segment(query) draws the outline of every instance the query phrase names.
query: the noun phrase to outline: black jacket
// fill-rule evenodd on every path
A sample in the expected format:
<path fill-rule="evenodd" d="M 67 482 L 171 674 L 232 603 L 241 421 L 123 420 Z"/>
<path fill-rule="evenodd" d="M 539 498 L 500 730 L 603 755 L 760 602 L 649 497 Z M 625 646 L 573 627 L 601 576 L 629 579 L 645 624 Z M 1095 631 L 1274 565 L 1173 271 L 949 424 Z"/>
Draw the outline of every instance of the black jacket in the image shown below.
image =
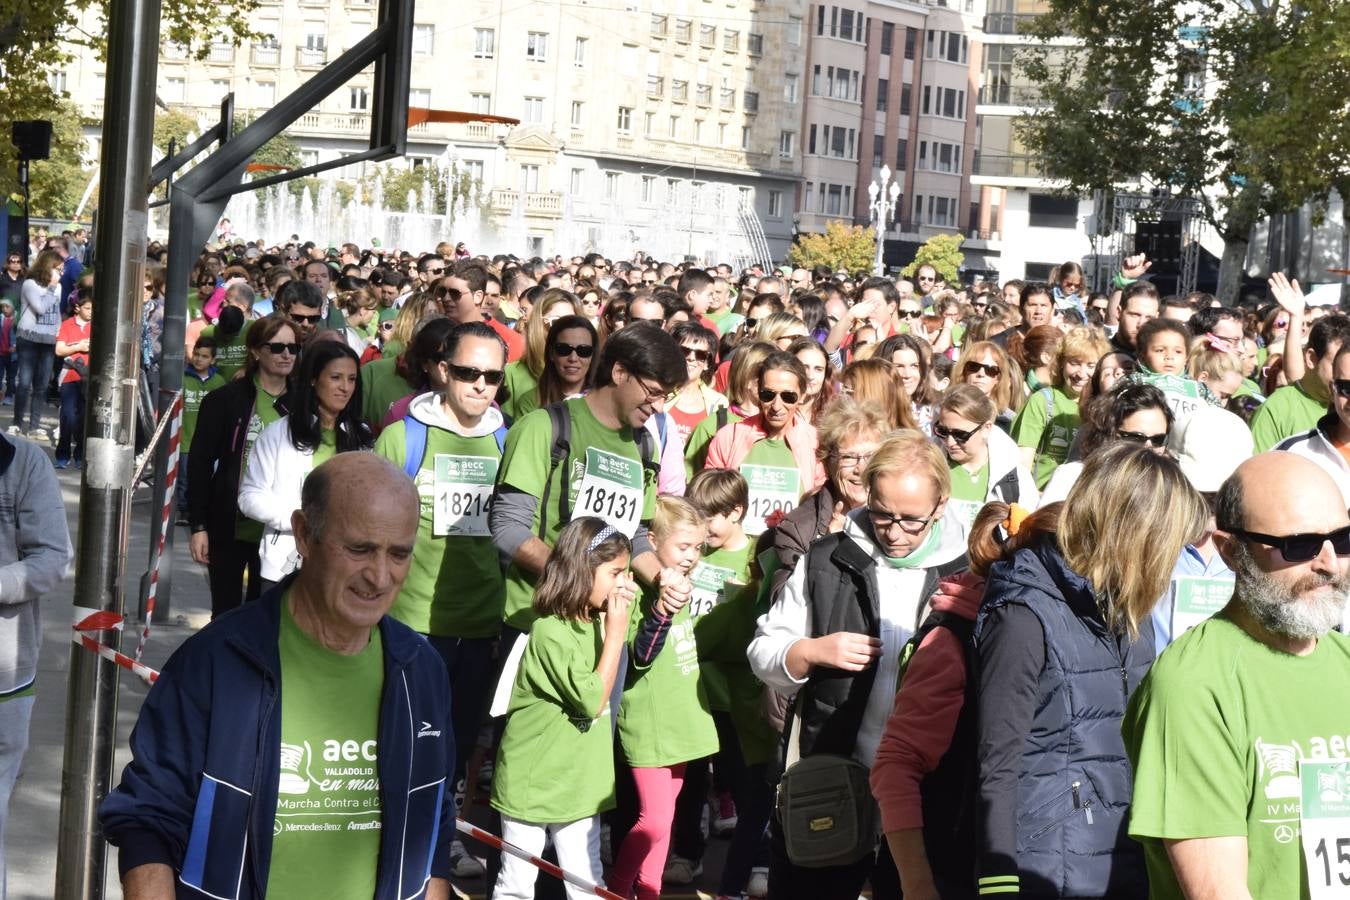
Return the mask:
<path fill-rule="evenodd" d="M 252 378 L 242 377 L 206 394 L 202 401 L 188 459 L 188 517 L 191 532 L 206 531 L 212 540 L 233 540 L 236 525 L 238 489 L 242 478 L 242 461 L 250 420 L 253 414 L 256 392 Z M 275 401 L 275 408 L 282 415 L 288 414 L 291 397 L 289 390 Z"/>

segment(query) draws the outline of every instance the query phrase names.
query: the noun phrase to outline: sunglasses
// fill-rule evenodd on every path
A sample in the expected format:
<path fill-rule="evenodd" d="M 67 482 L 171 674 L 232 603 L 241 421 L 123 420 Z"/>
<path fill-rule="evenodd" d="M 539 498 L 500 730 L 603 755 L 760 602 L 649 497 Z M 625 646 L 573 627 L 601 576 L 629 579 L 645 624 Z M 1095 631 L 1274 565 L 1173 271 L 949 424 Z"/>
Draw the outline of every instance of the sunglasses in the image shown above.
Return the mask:
<path fill-rule="evenodd" d="M 394 330 L 395 322 L 391 320 L 392 321 L 386 321 L 379 324 L 380 330 L 385 331 L 390 331 Z"/>
<path fill-rule="evenodd" d="M 321 314 L 304 315 L 300 314 L 291 314 L 290 318 L 296 322 L 304 324 L 317 324 L 322 318 Z"/>
<path fill-rule="evenodd" d="M 992 364 L 984 364 L 973 360 L 965 363 L 963 370 L 964 376 L 971 376 L 981 372 L 992 378 L 998 378 L 1001 372 L 1000 366 Z"/>
<path fill-rule="evenodd" d="M 931 277 L 919 276 L 917 280 L 919 282 L 932 282 L 936 280 Z"/>
<path fill-rule="evenodd" d="M 565 358 L 574 354 L 581 359 L 588 359 L 592 357 L 594 352 L 594 346 L 590 344 L 574 345 L 561 342 L 555 342 L 552 346 L 554 355 L 559 358 Z"/>
<path fill-rule="evenodd" d="M 1334 553 L 1338 556 L 1350 556 L 1350 525 L 1329 533 L 1306 533 L 1283 536 L 1274 536 L 1242 529 L 1234 529 L 1230 531 L 1231 535 L 1249 540 L 1277 549 L 1286 561 L 1292 563 L 1306 562 L 1315 558 L 1320 552 L 1324 543 L 1331 542 Z"/>
<path fill-rule="evenodd" d="M 288 354 L 294 356 L 299 353 L 300 347 L 299 343 L 287 342 L 270 342 L 263 345 L 271 354 L 276 355 Z"/>
<path fill-rule="evenodd" d="M 504 370 L 483 370 L 476 368 L 456 365 L 452 363 L 447 363 L 449 373 L 454 380 L 466 383 L 475 383 L 481 378 L 488 386 L 496 386 L 501 384 L 504 379 Z"/>
<path fill-rule="evenodd" d="M 952 438 L 959 444 L 963 445 L 979 431 L 978 427 L 974 429 L 966 430 L 961 430 L 948 427 L 936 422 L 932 427 L 933 434 L 940 439 Z"/>
<path fill-rule="evenodd" d="M 755 328 L 758 322 L 757 318 L 749 317 L 744 318 L 744 326 L 749 329 Z"/>
<path fill-rule="evenodd" d="M 896 314 L 899 318 L 907 320 L 917 319 L 922 315 L 922 311 L 912 310 L 897 310 Z"/>
<path fill-rule="evenodd" d="M 1155 448 L 1161 448 L 1165 445 L 1168 436 L 1166 432 L 1155 434 L 1147 434 L 1139 432 L 1119 430 L 1115 433 L 1118 439 L 1132 443 L 1145 444 Z"/>
<path fill-rule="evenodd" d="M 799 402 L 800 396 L 799 392 L 790 390 L 782 391 L 777 391 L 761 388 L 758 392 L 758 398 L 761 405 L 766 405 L 771 403 L 780 396 L 784 404 L 789 405 L 794 405 Z"/>
<path fill-rule="evenodd" d="M 681 347 L 687 359 L 691 354 L 697 362 L 706 363 L 711 359 L 711 353 L 709 350 L 690 347 Z"/>
<path fill-rule="evenodd" d="M 426 274 L 431 275 L 439 275 L 445 272 L 445 268 L 441 267 L 431 268 L 430 267 L 425 270 Z"/>

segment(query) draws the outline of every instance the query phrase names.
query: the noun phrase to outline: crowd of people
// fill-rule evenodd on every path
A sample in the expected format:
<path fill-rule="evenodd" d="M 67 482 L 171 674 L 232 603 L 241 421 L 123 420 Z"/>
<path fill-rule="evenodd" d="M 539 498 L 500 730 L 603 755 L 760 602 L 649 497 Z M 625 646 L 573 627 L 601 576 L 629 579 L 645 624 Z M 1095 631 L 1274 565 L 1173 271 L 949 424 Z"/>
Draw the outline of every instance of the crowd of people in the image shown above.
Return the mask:
<path fill-rule="evenodd" d="M 142 708 L 129 765 L 101 812 L 130 896 L 222 896 L 449 897 L 451 881 L 481 879 L 495 898 L 535 897 L 537 869 L 459 840 L 452 820 L 486 798 L 497 835 L 621 896 L 650 900 L 702 876 L 710 838 L 729 839 L 715 888 L 718 898 L 937 898 L 1298 898 L 1350 879 L 1350 871 L 1303 864 L 1297 798 L 1321 791 L 1349 802 L 1350 645 L 1342 635 L 1350 533 L 1350 317 L 1306 303 L 1297 283 L 1273 276 L 1268 299 L 1235 308 L 1206 295 L 1160 296 L 1144 256 L 1126 258 L 1109 294 L 1088 293 L 1079 264 L 1060 265 L 1050 282 L 950 283 L 930 264 L 908 277 L 577 258 L 476 257 L 449 242 L 419 256 L 296 240 L 274 247 L 236 241 L 201 255 L 190 295 L 180 516 L 209 580 L 213 622 L 175 654 Z M 164 278 L 155 268 L 146 277 L 145 361 L 158 359 Z M 56 358 L 80 354 L 89 306 L 78 301 L 54 337 Z M 59 271 L 39 258 L 23 287 L 26 316 L 44 316 L 39 281 Z M 24 401 L 23 349 L 34 333 L 21 316 L 18 421 Z"/>

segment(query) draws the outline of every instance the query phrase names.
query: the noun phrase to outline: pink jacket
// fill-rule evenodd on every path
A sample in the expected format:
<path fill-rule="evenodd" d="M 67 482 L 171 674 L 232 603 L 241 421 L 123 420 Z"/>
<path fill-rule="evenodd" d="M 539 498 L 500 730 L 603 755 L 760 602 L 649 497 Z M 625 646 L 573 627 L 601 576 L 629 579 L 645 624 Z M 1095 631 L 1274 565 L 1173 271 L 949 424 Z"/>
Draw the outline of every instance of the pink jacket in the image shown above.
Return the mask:
<path fill-rule="evenodd" d="M 739 422 L 729 423 L 717 431 L 709 444 L 705 464 L 707 468 L 736 469 L 745 458 L 754 444 L 766 438 L 760 415 L 756 414 Z M 802 417 L 798 415 L 782 436 L 796 463 L 801 477 L 803 496 L 817 490 L 827 477 L 823 466 L 816 456 L 818 441 L 816 429 Z"/>

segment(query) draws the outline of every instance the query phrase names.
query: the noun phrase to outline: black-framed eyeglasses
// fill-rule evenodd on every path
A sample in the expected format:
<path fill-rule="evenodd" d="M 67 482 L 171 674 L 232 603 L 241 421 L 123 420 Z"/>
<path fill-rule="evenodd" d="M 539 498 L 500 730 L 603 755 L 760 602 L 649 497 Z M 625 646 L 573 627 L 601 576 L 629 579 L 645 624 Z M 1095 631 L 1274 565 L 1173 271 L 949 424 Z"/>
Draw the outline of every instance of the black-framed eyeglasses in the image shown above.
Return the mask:
<path fill-rule="evenodd" d="M 1333 381 L 1333 389 L 1339 397 L 1350 399 L 1350 379 L 1337 379 Z"/>
<path fill-rule="evenodd" d="M 308 324 L 317 324 L 322 318 L 322 314 L 298 314 L 292 313 L 289 317 L 297 323 Z"/>
<path fill-rule="evenodd" d="M 991 378 L 998 378 L 1001 372 L 1001 368 L 995 364 L 986 364 L 971 360 L 965 363 L 963 367 L 963 375 L 967 377 L 974 375 L 981 372 Z"/>
<path fill-rule="evenodd" d="M 645 401 L 650 402 L 654 402 L 665 397 L 669 393 L 668 389 L 658 384 L 654 386 L 649 384 L 640 377 L 634 375 L 634 380 L 645 392 Z"/>
<path fill-rule="evenodd" d="M 1117 430 L 1116 435 L 1118 439 L 1132 443 L 1145 444 L 1154 448 L 1162 448 L 1166 443 L 1168 436 L 1166 432 L 1154 434 L 1148 434 L 1140 432 L 1121 430 Z"/>
<path fill-rule="evenodd" d="M 975 435 L 980 429 L 978 428 L 967 430 L 954 429 L 939 423 L 934 423 L 932 427 L 933 434 L 940 439 L 952 438 L 957 443 L 963 445 Z"/>
<path fill-rule="evenodd" d="M 1304 562 L 1314 559 L 1320 552 L 1325 543 L 1330 542 L 1336 556 L 1350 556 L 1350 526 L 1346 526 L 1329 533 L 1302 533 L 1284 536 L 1275 536 L 1243 529 L 1232 529 L 1229 533 L 1237 537 L 1256 542 L 1277 549 L 1286 562 L 1295 563 Z"/>
<path fill-rule="evenodd" d="M 475 383 L 481 378 L 489 386 L 496 386 L 501 384 L 504 379 L 504 370 L 484 370 L 473 367 L 461 366 L 447 362 L 449 374 L 454 380 L 470 384 Z"/>
<path fill-rule="evenodd" d="M 574 345 L 558 341 L 555 341 L 551 347 L 556 358 L 565 358 L 574 354 L 581 359 L 588 359 L 592 357 L 594 352 L 594 346 L 591 344 Z"/>
<path fill-rule="evenodd" d="M 300 348 L 299 343 L 291 342 L 270 342 L 263 345 L 271 354 L 276 355 L 288 354 L 294 356 L 298 355 Z"/>
<path fill-rule="evenodd" d="M 937 509 L 943 504 L 940 499 L 928 516 L 921 518 L 898 516 L 882 510 L 876 510 L 868 505 L 867 512 L 875 534 L 882 535 L 888 532 L 892 525 L 899 525 L 902 531 L 912 535 L 919 534 L 935 520 Z"/>
<path fill-rule="evenodd" d="M 922 314 L 922 312 L 918 310 L 897 310 L 896 316 L 902 319 L 909 320 L 919 318 Z"/>
<path fill-rule="evenodd" d="M 761 405 L 766 405 L 772 403 L 776 399 L 780 397 L 785 404 L 790 405 L 794 405 L 800 401 L 800 393 L 792 390 L 777 391 L 763 388 L 758 391 L 758 398 Z"/>
<path fill-rule="evenodd" d="M 692 355 L 697 362 L 706 364 L 711 358 L 711 351 L 704 349 L 685 346 L 681 348 L 686 358 Z"/>

